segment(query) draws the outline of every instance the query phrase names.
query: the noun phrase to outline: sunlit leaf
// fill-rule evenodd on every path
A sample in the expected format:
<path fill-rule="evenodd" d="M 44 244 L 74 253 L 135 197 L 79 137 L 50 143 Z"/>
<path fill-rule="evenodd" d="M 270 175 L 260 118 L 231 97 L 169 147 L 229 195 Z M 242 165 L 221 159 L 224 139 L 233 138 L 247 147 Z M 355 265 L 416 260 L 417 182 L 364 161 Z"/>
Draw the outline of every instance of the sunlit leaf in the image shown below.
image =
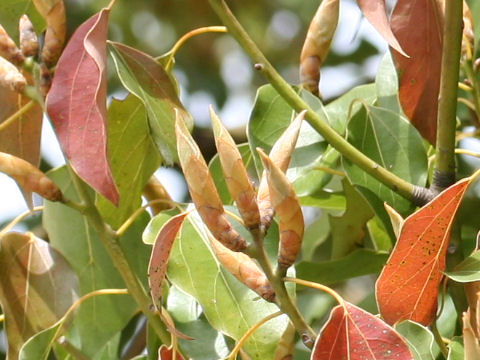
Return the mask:
<path fill-rule="evenodd" d="M 385 320 L 391 324 L 404 320 L 411 320 L 427 326 L 434 319 L 437 303 L 438 288 L 442 278 L 445 265 L 445 258 L 453 220 L 463 195 L 472 177 L 461 180 L 444 191 L 433 200 L 407 218 L 404 223 L 398 240 L 376 284 L 376 295 L 380 312 Z"/>
<path fill-rule="evenodd" d="M 57 65 L 51 89 L 46 100 L 46 107 L 63 151 L 72 166 L 78 175 L 98 192 L 116 205 L 119 199 L 118 191 L 114 183 L 107 157 L 106 130 L 107 111 L 106 106 L 106 41 L 109 10 L 104 9 L 86 21 L 75 31 L 60 58 Z"/>
<path fill-rule="evenodd" d="M 15 359 L 21 346 L 32 336 L 38 332 L 52 325 L 64 315 L 77 296 L 78 288 L 78 279 L 64 257 L 56 251 L 46 242 L 37 238 L 32 234 L 9 233 L 1 238 L 0 257 L 0 300 L 5 318 L 5 326 L 8 343 L 8 355 L 10 359 Z"/>
<path fill-rule="evenodd" d="M 381 320 L 373 315 L 345 301 L 344 306 L 339 305 L 332 310 L 329 319 L 322 329 L 318 338 L 314 346 L 311 359 L 316 360 L 344 359 L 357 360 L 365 359 L 382 360 L 389 358 L 403 360 L 411 360 L 412 356 L 407 345 L 396 331 Z"/>
<path fill-rule="evenodd" d="M 375 80 L 375 85 L 377 97 L 377 106 L 385 108 L 398 113 L 402 113 L 402 108 L 400 102 L 398 91 L 399 87 L 398 82 L 398 77 L 393 60 L 392 56 L 388 51 L 384 56 L 380 64 Z"/>
<path fill-rule="evenodd" d="M 147 111 L 148 119 L 153 138 L 164 160 L 168 164 L 172 164 L 177 158 L 175 136 L 174 137 L 175 110 L 177 110 L 181 119 L 186 123 L 187 127 L 192 127 L 192 119 L 190 115 L 179 101 L 178 96 L 170 78 L 161 65 L 150 56 L 135 49 L 119 43 L 110 42 L 109 45 L 110 54 L 112 55 L 117 72 L 123 84 L 127 89 L 141 100 L 145 106 Z"/>
<path fill-rule="evenodd" d="M 390 20 L 392 30 L 404 51 L 411 57 L 407 58 L 394 50 L 392 52 L 399 75 L 399 95 L 403 110 L 412 123 L 429 142 L 434 144 L 436 136 L 438 98 L 440 82 L 440 76 L 442 53 L 443 25 L 443 16 L 440 2 L 435 0 L 421 0 L 417 1 L 399 0 L 392 13 Z"/>

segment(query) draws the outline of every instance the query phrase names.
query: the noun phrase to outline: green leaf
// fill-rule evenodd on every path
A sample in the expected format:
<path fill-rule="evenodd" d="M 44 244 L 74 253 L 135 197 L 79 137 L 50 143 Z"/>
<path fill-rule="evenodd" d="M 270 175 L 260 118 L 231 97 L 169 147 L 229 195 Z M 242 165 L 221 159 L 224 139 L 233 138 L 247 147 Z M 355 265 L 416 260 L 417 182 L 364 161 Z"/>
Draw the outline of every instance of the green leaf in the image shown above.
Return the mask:
<path fill-rule="evenodd" d="M 447 360 L 464 360 L 464 355 L 463 338 L 458 336 L 455 336 L 448 345 L 448 349 L 449 351 Z"/>
<path fill-rule="evenodd" d="M 145 244 L 153 245 L 154 244 L 161 229 L 164 225 L 170 218 L 178 213 L 178 209 L 173 209 L 171 210 L 165 211 L 158 214 L 151 218 L 144 230 L 142 235 L 142 239 Z"/>
<path fill-rule="evenodd" d="M 403 112 L 398 95 L 398 76 L 390 52 L 386 52 L 380 64 L 377 75 L 375 80 L 375 84 L 377 96 L 377 106 L 388 109 L 396 113 L 403 114 Z"/>
<path fill-rule="evenodd" d="M 77 211 L 59 203 L 46 202 L 43 217 L 43 224 L 48 234 L 52 246 L 65 256 L 79 277 L 81 296 L 94 290 L 108 288 L 124 288 L 125 284 L 112 262 L 103 245 L 85 217 Z M 80 343 L 77 347 L 88 356 L 93 357 L 109 339 L 124 327 L 137 309 L 137 305 L 130 296 L 103 296 L 94 298 L 79 309 L 69 335 L 73 337 L 78 336 Z M 150 249 L 140 241 L 141 232 L 147 223 L 147 215 L 140 217 L 127 231 L 121 238 L 120 242 L 131 265 L 146 283 L 146 278 L 148 259 Z M 75 201 L 79 200 L 66 168 L 62 167 L 50 173 L 51 178 L 59 185 L 66 197 Z"/>
<path fill-rule="evenodd" d="M 38 12 L 35 7 L 32 0 L 2 0 L 0 3 L 0 23 L 5 29 L 11 38 L 18 44 L 19 42 L 18 22 L 20 17 L 24 14 L 28 15 L 34 26 L 37 33 L 39 33 L 43 31 L 45 27 L 45 21 Z"/>
<path fill-rule="evenodd" d="M 320 190 L 309 196 L 305 196 L 299 197 L 300 202 L 302 206 L 307 206 L 316 207 L 324 209 L 335 210 L 345 210 L 347 201 L 343 192 L 333 192 L 325 190 Z"/>
<path fill-rule="evenodd" d="M 373 106 L 362 104 L 361 110 L 351 118 L 348 124 L 348 141 L 363 153 L 383 167 L 405 180 L 419 186 L 424 186 L 427 178 L 427 157 L 423 141 L 415 128 L 402 116 L 389 110 Z M 364 194 L 371 203 L 377 213 L 384 212 L 378 205 L 379 201 L 371 200 L 373 193 L 379 200 L 386 202 L 403 215 L 407 214 L 413 208 L 411 203 L 363 171 L 343 156 L 343 164 L 351 183 L 361 187 Z"/>
<path fill-rule="evenodd" d="M 169 263 L 168 274 L 170 281 L 183 291 L 194 297 L 202 307 L 206 317 L 213 328 L 237 340 L 252 326 L 265 317 L 279 309 L 275 305 L 267 302 L 236 279 L 221 266 L 216 259 L 208 243 L 209 241 L 199 217 L 197 213 L 192 213 L 184 223 L 180 231 L 179 236 L 172 250 Z M 261 359 L 273 359 L 273 355 L 276 345 L 287 325 L 287 317 L 281 316 L 270 321 L 255 332 L 244 345 L 244 349 L 250 357 Z"/>
<path fill-rule="evenodd" d="M 454 271 L 445 273 L 448 277 L 455 281 L 463 283 L 467 282 L 480 281 L 480 250 L 476 251 L 466 258 L 459 264 L 455 267 Z"/>
<path fill-rule="evenodd" d="M 326 241 L 330 233 L 330 227 L 328 219 L 328 214 L 322 211 L 315 219 L 313 222 L 306 227 L 302 242 L 302 246 L 301 259 L 304 261 L 313 261 L 316 249 Z"/>
<path fill-rule="evenodd" d="M 43 240 L 37 238 L 31 233 L 23 234 L 11 232 L 1 237 L 0 256 L 0 300 L 5 318 L 5 329 L 8 340 L 8 357 L 12 359 L 17 358 L 20 348 L 31 336 L 52 325 L 65 314 L 77 296 L 78 290 L 78 279 L 65 258 Z"/>
<path fill-rule="evenodd" d="M 421 325 L 417 323 L 410 321 L 404 321 L 395 325 L 395 329 L 400 333 L 408 345 L 411 352 L 415 360 L 435 360 L 436 356 L 435 357 L 432 351 L 434 341 L 434 337 L 428 328 Z"/>
<path fill-rule="evenodd" d="M 175 133 L 174 131 L 175 115 L 175 109 L 179 112 L 180 117 L 184 120 L 188 127 L 193 126 L 193 121 L 190 115 L 180 102 L 174 86 L 169 75 L 159 63 L 153 58 L 146 54 L 125 45 L 118 43 L 110 42 L 108 47 L 110 53 L 113 58 L 118 75 L 122 83 L 127 89 L 141 100 L 145 106 L 147 111 L 149 123 L 152 133 L 153 138 L 164 160 L 167 164 L 171 164 L 177 159 Z"/>
<path fill-rule="evenodd" d="M 343 184 L 347 205 L 346 210 L 342 216 L 338 217 L 330 215 L 329 220 L 333 240 L 332 247 L 332 259 L 337 259 L 346 255 L 356 248 L 362 245 L 365 236 L 367 232 L 367 222 L 375 215 L 370 206 L 363 196 L 351 185 L 347 179 L 343 179 L 342 184 Z"/>
<path fill-rule="evenodd" d="M 110 167 L 120 195 L 119 207 L 115 207 L 112 203 L 101 196 L 97 196 L 96 204 L 104 220 L 116 229 L 141 205 L 141 193 L 148 180 L 160 164 L 160 159 L 154 144 L 150 136 L 145 108 L 141 102 L 135 97 L 130 95 L 123 101 L 113 99 L 108 109 L 108 148 Z"/>
<path fill-rule="evenodd" d="M 298 278 L 320 283 L 326 285 L 346 280 L 352 278 L 369 274 L 378 273 L 382 268 L 388 257 L 388 253 L 377 252 L 367 249 L 359 249 L 340 259 L 321 262 L 311 262 L 301 261 L 296 267 L 297 274 Z"/>

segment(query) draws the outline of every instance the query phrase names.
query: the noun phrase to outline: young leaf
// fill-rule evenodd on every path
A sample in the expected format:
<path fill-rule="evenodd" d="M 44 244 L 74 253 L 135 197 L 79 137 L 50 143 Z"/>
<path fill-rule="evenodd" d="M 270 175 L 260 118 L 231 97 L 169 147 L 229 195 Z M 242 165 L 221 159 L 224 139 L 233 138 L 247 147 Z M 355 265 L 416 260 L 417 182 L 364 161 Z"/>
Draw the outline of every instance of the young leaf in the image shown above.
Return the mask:
<path fill-rule="evenodd" d="M 391 324 L 404 320 L 411 320 L 428 326 L 435 316 L 438 288 L 442 278 L 445 265 L 445 258 L 452 224 L 457 210 L 463 195 L 468 185 L 472 180 L 472 176 L 462 180 L 451 186 L 422 208 L 405 219 L 400 235 L 391 254 L 376 283 L 376 296 L 380 312 L 385 320 Z"/>
<path fill-rule="evenodd" d="M 63 151 L 76 173 L 99 193 L 116 205 L 119 199 L 118 191 L 114 183 L 107 157 L 106 136 L 106 119 L 107 115 L 106 104 L 106 41 L 109 10 L 103 9 L 100 13 L 96 14 L 81 25 L 73 35 L 62 54 L 57 66 L 51 89 L 46 100 L 46 107 Z"/>
<path fill-rule="evenodd" d="M 153 246 L 149 263 L 148 274 L 149 283 L 151 296 L 156 307 L 160 310 L 162 306 L 161 302 L 162 294 L 162 287 L 166 272 L 169 257 L 174 242 L 185 217 L 188 213 L 184 212 L 169 219 L 161 229 Z"/>
<path fill-rule="evenodd" d="M 438 93 L 439 94 L 443 30 L 443 13 L 439 1 L 429 0 L 412 1 L 408 0 L 398 0 L 391 16 L 390 22 L 393 33 L 401 44 L 403 50 L 411 57 L 407 58 L 393 49 L 393 55 L 399 75 L 399 95 L 403 110 L 412 123 L 418 130 L 430 143 L 434 144 L 436 137 Z"/>
<path fill-rule="evenodd" d="M 38 332 L 52 325 L 64 315 L 77 296 L 78 290 L 78 279 L 65 258 L 51 247 L 47 242 L 37 238 L 31 234 L 10 233 L 1 238 L 0 257 L 0 300 L 6 319 L 5 325 L 8 342 L 8 358 L 15 359 L 22 344 Z"/>
<path fill-rule="evenodd" d="M 389 44 L 393 48 L 397 51 L 403 56 L 408 57 L 408 56 L 403 50 L 401 46 L 392 31 L 388 20 L 386 11 L 385 0 L 357 0 L 357 2 L 364 15 L 369 21 Z"/>
<path fill-rule="evenodd" d="M 389 359 L 408 360 L 413 360 L 408 347 L 397 332 L 378 318 L 352 304 L 345 302 L 344 306 L 340 305 L 336 306 L 331 312 L 330 317 L 322 329 L 320 335 L 317 339 L 310 359 L 315 360 L 345 359 L 356 360 L 366 359 L 379 360 Z"/>
<path fill-rule="evenodd" d="M 181 104 L 174 86 L 170 77 L 161 65 L 152 57 L 135 49 L 119 43 L 111 42 L 109 45 L 110 54 L 112 55 L 117 72 L 124 86 L 144 103 L 147 111 L 149 123 L 153 138 L 164 160 L 167 164 L 171 164 L 177 160 L 175 139 L 172 135 L 174 132 L 174 126 L 176 117 L 175 112 L 178 111 L 178 117 L 182 119 L 188 127 L 192 127 L 192 119 L 190 115 Z"/>

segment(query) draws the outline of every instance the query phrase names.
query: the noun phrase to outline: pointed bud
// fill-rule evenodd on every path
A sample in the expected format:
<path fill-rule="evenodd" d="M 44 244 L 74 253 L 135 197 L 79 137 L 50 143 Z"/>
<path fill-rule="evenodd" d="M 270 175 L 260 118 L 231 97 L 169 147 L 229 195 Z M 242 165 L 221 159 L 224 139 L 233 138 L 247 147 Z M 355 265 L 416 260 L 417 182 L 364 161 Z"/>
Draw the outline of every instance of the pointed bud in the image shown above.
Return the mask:
<path fill-rule="evenodd" d="M 12 155 L 0 152 L 0 171 L 13 178 L 18 183 L 20 187 L 32 192 L 35 192 L 46 199 L 52 201 L 58 201 L 62 199 L 62 193 L 55 183 L 36 167 L 24 160 Z"/>
<path fill-rule="evenodd" d="M 283 172 L 279 167 L 274 164 L 271 160 L 261 149 L 257 149 L 260 156 L 266 172 L 269 191 L 271 202 L 278 217 L 279 223 L 279 232 L 280 234 L 278 256 L 278 265 L 280 269 L 286 269 L 294 263 L 301 249 L 304 230 L 304 222 L 300 204 L 292 186 Z"/>
<path fill-rule="evenodd" d="M 270 152 L 269 157 L 272 162 L 284 172 L 286 172 L 297 141 L 301 126 L 302 121 L 305 115 L 306 111 L 301 111 L 297 116 L 275 143 Z M 274 211 L 270 199 L 268 185 L 265 170 L 261 178 L 257 194 L 258 206 L 260 211 L 261 225 L 268 229 L 274 215 Z"/>
<path fill-rule="evenodd" d="M 332 40 L 337 26 L 339 14 L 339 0 L 323 0 L 320 5 L 311 22 L 309 27 L 300 58 L 300 80 L 302 85 L 309 91 L 318 95 L 318 88 L 320 76 L 319 69 L 329 52 L 330 46 Z"/>
<path fill-rule="evenodd" d="M 35 32 L 33 25 L 27 15 L 22 15 L 19 20 L 20 47 L 23 54 L 25 57 L 36 56 L 38 53 L 39 45 L 37 35 Z"/>
<path fill-rule="evenodd" d="M 228 189 L 232 197 L 235 201 L 242 217 L 247 228 L 251 229 L 258 228 L 260 221 L 260 216 L 256 198 L 256 192 L 249 178 L 244 163 L 243 165 L 242 157 L 233 139 L 223 125 L 221 121 L 215 113 L 211 106 L 210 111 L 214 133 L 216 145 L 222 169 Z"/>
<path fill-rule="evenodd" d="M 22 92 L 25 87 L 27 83 L 25 78 L 17 68 L 11 63 L 4 58 L 0 56 L 0 86 L 9 88 L 14 91 L 18 92 Z"/>
<path fill-rule="evenodd" d="M 21 63 L 24 59 L 22 54 L 20 50 L 15 43 L 10 37 L 4 28 L 0 24 L 0 56 L 11 62 L 16 64 Z"/>
<path fill-rule="evenodd" d="M 224 267 L 241 282 L 251 289 L 256 292 L 262 297 L 268 301 L 272 302 L 275 298 L 275 294 L 273 289 L 265 275 L 251 258 L 247 255 L 243 253 L 231 251 L 216 240 L 210 236 L 210 241 L 217 258 Z"/>
<path fill-rule="evenodd" d="M 207 165 L 197 145 L 188 130 L 182 119 L 179 117 L 177 111 L 177 117 L 175 125 L 175 129 L 177 141 L 177 146 L 179 158 L 189 190 L 192 199 L 203 221 L 214 237 L 231 250 L 236 251 L 241 251 L 245 249 L 247 244 L 245 240 L 232 226 L 227 218 L 219 195 L 217 191 Z"/>

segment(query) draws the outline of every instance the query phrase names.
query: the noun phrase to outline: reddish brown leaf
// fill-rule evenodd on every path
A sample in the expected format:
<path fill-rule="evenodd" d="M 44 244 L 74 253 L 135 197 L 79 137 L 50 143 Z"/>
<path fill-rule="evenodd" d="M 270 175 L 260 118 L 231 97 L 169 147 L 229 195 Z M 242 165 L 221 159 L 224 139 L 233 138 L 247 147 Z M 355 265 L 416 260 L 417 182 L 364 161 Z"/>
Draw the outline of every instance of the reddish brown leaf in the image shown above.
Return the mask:
<path fill-rule="evenodd" d="M 58 63 L 50 92 L 47 97 L 46 106 L 64 153 L 78 175 L 98 192 L 116 205 L 119 197 L 109 166 L 106 147 L 106 74 L 105 70 L 106 62 L 106 41 L 109 10 L 104 9 L 89 19 L 78 28 L 67 45 Z"/>
<path fill-rule="evenodd" d="M 408 56 L 403 50 L 397 39 L 391 30 L 386 11 L 385 0 L 356 0 L 361 10 L 364 15 L 369 21 L 377 30 L 380 34 L 389 44 L 393 48 L 397 51 L 404 56 Z"/>
<path fill-rule="evenodd" d="M 154 244 L 151 254 L 148 271 L 148 278 L 151 296 L 157 309 L 161 309 L 162 284 L 166 273 L 168 261 L 172 247 L 178 232 L 187 214 L 189 213 L 185 212 L 177 215 L 168 220 L 161 229 Z"/>
<path fill-rule="evenodd" d="M 386 321 L 391 324 L 404 320 L 410 320 L 418 322 L 424 325 L 429 325 L 435 316 L 438 288 L 442 278 L 445 265 L 445 258 L 453 220 L 463 195 L 473 177 L 469 177 L 458 182 L 447 189 L 426 205 L 406 219 L 401 229 L 400 236 L 393 250 L 376 283 L 376 297 L 380 312 Z"/>
<path fill-rule="evenodd" d="M 163 345 L 159 348 L 158 353 L 158 360 L 173 360 L 173 347 L 168 347 L 165 345 Z M 175 356 L 175 360 L 183 360 L 183 357 L 177 352 Z"/>
<path fill-rule="evenodd" d="M 320 335 L 317 339 L 312 354 L 311 360 L 332 360 L 336 359 L 363 360 L 384 360 L 389 359 L 408 360 L 413 359 L 408 347 L 397 332 L 381 320 L 365 311 L 345 301 L 344 306 L 339 305 L 333 309 L 327 322 L 321 331 Z"/>
<path fill-rule="evenodd" d="M 438 1 L 434 0 L 399 0 L 394 9 L 390 20 L 393 33 L 402 45 L 403 49 L 411 58 L 407 58 L 394 50 L 392 52 L 399 75 L 399 96 L 404 112 L 423 137 L 434 144 L 436 139 L 437 109 L 440 79 L 443 29 L 443 13 Z"/>

